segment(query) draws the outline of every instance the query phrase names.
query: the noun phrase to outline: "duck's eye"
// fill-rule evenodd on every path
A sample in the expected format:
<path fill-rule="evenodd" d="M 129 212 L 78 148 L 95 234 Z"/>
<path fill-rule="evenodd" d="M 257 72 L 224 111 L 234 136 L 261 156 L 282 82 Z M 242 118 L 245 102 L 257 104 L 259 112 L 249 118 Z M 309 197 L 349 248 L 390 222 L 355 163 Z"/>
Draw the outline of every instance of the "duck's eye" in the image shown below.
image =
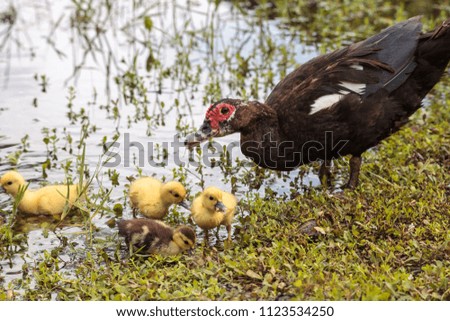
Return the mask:
<path fill-rule="evenodd" d="M 173 194 L 174 197 L 178 198 L 180 195 L 177 193 Z"/>
<path fill-rule="evenodd" d="M 7 182 L 7 185 L 12 185 L 13 183 L 14 182 L 11 181 Z"/>
<path fill-rule="evenodd" d="M 214 199 L 215 198 L 211 196 L 210 195 L 209 200 L 213 201 Z"/>
<path fill-rule="evenodd" d="M 189 242 L 185 240 L 184 243 L 187 245 L 189 245 Z"/>
<path fill-rule="evenodd" d="M 221 114 L 225 115 L 229 113 L 229 108 L 227 107 L 223 107 L 220 112 L 221 112 Z"/>

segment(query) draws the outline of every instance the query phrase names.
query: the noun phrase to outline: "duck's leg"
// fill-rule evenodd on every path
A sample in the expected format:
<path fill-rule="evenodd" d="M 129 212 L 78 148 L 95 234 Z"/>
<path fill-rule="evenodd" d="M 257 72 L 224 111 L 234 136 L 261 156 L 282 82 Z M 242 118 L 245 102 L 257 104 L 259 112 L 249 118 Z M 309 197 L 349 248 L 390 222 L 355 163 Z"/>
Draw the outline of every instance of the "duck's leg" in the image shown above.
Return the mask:
<path fill-rule="evenodd" d="M 362 160 L 360 155 L 358 156 L 352 156 L 350 160 L 350 176 L 348 181 L 344 188 L 355 189 L 358 184 L 359 178 L 359 174 Z"/>
<path fill-rule="evenodd" d="M 216 229 L 215 234 L 217 240 L 219 240 L 219 237 L 220 227 L 219 225 Z"/>
<path fill-rule="evenodd" d="M 204 231 L 204 237 L 205 245 L 208 246 L 209 244 L 209 231 L 210 230 L 206 229 Z"/>
<path fill-rule="evenodd" d="M 127 240 L 126 243 L 128 250 L 129 257 L 132 257 L 134 252 L 134 249 L 132 244 L 130 244 Z"/>
<path fill-rule="evenodd" d="M 318 174 L 321 184 L 325 186 L 331 186 L 331 173 L 330 169 L 331 165 L 331 160 L 323 160 Z"/>
<path fill-rule="evenodd" d="M 228 242 L 231 242 L 231 225 L 226 225 L 227 233 L 228 237 L 227 238 Z"/>

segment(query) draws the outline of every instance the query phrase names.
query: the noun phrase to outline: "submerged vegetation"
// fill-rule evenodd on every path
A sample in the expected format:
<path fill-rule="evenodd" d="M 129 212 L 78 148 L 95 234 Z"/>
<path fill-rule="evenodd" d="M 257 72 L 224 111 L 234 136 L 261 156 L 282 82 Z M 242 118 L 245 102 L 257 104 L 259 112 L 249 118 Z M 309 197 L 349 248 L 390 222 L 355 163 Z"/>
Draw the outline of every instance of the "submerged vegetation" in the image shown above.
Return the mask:
<path fill-rule="evenodd" d="M 338 189 L 348 174 L 346 158 L 334 163 L 334 191 L 322 188 L 315 177 L 319 166 L 306 166 L 290 173 L 277 173 L 250 166 L 235 148 L 210 144 L 211 166 L 191 164 L 202 159 L 206 150 L 197 149 L 192 155 L 181 148 L 177 154 L 186 164 L 175 163 L 171 143 L 175 135 L 184 136 L 201 123 L 204 110 L 212 101 L 228 96 L 263 100 L 279 80 L 296 67 L 316 55 L 362 39 L 390 25 L 421 13 L 426 31 L 450 16 L 450 2 L 368 1 L 142 1 L 68 0 L 49 8 L 24 0 L 0 5 L 0 83 L 3 88 L 0 104 L 0 175 L 11 168 L 21 171 L 32 188 L 52 183 L 88 184 L 87 200 L 62 219 L 24 216 L 16 210 L 19 199 L 12 201 L 4 194 L 0 194 L 0 300 L 229 300 L 449 300 L 450 252 L 450 80 L 447 72 L 406 127 L 365 154 L 359 187 L 352 191 Z M 154 175 L 166 181 L 174 179 L 185 184 L 191 201 L 205 186 L 217 185 L 238 195 L 239 203 L 233 226 L 232 242 L 223 242 L 227 235 L 219 233 L 211 247 L 204 247 L 202 230 L 193 254 L 173 257 L 131 257 L 117 234 L 116 221 L 132 216 L 127 193 L 131 180 L 141 175 Z M 189 224 L 189 214 L 179 207 L 172 207 L 166 221 L 172 225 Z M 110 167 L 112 151 L 119 153 L 122 163 Z M 218 140 L 228 145 L 239 137 Z M 139 143 L 146 153 L 142 165 Z M 123 151 L 127 136 L 129 153 Z M 149 166 L 150 160 L 161 166 Z M 122 144 L 114 150 L 114 142 Z"/>

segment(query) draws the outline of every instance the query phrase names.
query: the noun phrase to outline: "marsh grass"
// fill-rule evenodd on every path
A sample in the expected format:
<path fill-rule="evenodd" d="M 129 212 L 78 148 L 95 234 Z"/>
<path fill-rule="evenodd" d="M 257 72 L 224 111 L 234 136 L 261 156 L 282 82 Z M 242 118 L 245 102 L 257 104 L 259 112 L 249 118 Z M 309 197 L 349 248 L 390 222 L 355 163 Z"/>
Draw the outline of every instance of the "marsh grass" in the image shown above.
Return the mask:
<path fill-rule="evenodd" d="M 11 213 L 9 216 L 9 220 L 7 223 L 0 226 L 1 230 L 1 245 L 5 244 L 5 247 L 8 248 L 14 244 L 15 234 L 12 228 L 16 221 L 17 216 L 19 211 L 19 205 L 21 200 L 22 200 L 25 193 L 28 188 L 29 184 L 20 187 L 16 196 L 13 201 L 13 204 Z"/>

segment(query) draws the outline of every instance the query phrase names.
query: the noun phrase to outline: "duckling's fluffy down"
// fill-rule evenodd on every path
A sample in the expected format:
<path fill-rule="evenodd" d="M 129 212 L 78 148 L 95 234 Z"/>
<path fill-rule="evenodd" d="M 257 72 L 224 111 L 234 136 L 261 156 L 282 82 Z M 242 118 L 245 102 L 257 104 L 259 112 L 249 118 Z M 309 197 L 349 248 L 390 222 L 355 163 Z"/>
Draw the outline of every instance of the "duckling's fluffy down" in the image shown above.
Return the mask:
<path fill-rule="evenodd" d="M 227 226 L 231 225 L 233 219 L 235 214 L 237 204 L 237 200 L 235 196 L 231 194 L 226 192 L 222 192 L 222 201 L 225 206 L 227 210 L 225 211 L 224 218 L 222 221 L 222 225 L 226 225 Z"/>
<path fill-rule="evenodd" d="M 118 223 L 119 235 L 123 236 L 128 246 L 138 249 L 144 253 L 153 254 L 170 255 L 174 255 L 194 247 L 196 238 L 195 232 L 191 227 L 185 226 L 180 226 L 174 229 L 160 221 L 146 218 L 138 218 L 140 219 L 123 220 Z"/>
<path fill-rule="evenodd" d="M 186 191 L 182 184 L 178 182 L 169 182 L 164 184 L 155 178 L 149 177 L 144 177 L 137 179 L 131 183 L 130 188 L 129 195 L 131 206 L 134 210 L 138 210 L 145 217 L 156 219 L 162 219 L 167 213 L 169 208 L 172 204 L 176 204 L 182 202 L 186 195 Z"/>
<path fill-rule="evenodd" d="M 231 194 L 214 187 L 209 187 L 193 200 L 192 207 L 191 206 L 192 217 L 195 223 L 202 229 L 211 229 L 221 225 L 230 226 L 234 217 L 235 211 L 237 204 L 237 200 L 235 196 Z M 226 208 L 225 212 L 218 211 L 215 207 L 216 203 L 221 201 Z M 214 199 L 210 201 L 210 197 Z"/>
<path fill-rule="evenodd" d="M 138 219 L 122 220 L 118 222 L 119 235 L 125 237 L 125 241 L 128 245 L 132 245 L 142 249 L 145 253 L 149 250 L 154 241 L 166 244 L 171 241 L 173 233 L 172 228 L 160 221 L 142 218 Z"/>
<path fill-rule="evenodd" d="M 20 210 L 26 213 L 48 215 L 58 215 L 64 212 L 64 206 L 72 207 L 78 197 L 78 185 L 70 185 L 66 186 L 62 185 L 50 185 L 34 191 L 27 191 L 24 196 L 19 205 Z"/>
<path fill-rule="evenodd" d="M 50 185 L 34 190 L 26 189 L 19 204 L 19 210 L 24 213 L 38 215 L 60 215 L 66 206 L 69 208 L 79 199 L 78 185 Z M 14 197 L 19 193 L 19 189 L 27 187 L 27 183 L 19 173 L 14 171 L 11 171 L 4 174 L 0 179 L 0 186 L 9 194 Z"/>

